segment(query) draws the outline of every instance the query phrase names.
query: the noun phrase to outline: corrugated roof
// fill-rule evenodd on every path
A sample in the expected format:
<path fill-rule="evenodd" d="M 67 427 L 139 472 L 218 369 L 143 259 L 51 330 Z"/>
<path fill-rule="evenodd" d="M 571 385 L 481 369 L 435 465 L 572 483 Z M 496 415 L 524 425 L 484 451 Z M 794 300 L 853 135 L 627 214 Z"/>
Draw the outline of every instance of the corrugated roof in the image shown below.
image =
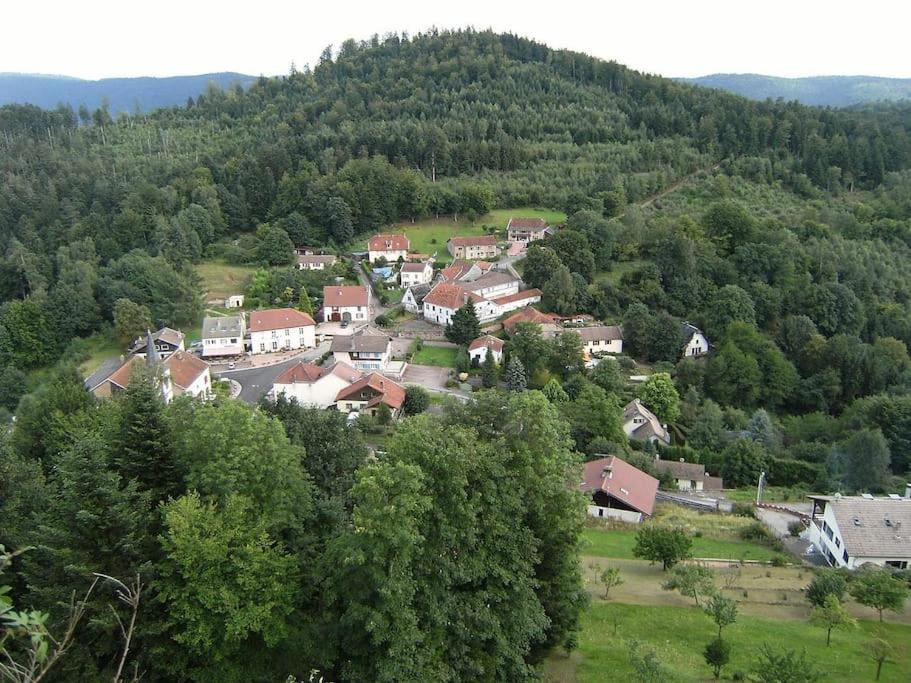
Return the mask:
<path fill-rule="evenodd" d="M 587 494 L 600 490 L 646 515 L 651 516 L 654 510 L 659 481 L 614 455 L 585 463 L 583 470 L 583 479 L 580 489 Z"/>

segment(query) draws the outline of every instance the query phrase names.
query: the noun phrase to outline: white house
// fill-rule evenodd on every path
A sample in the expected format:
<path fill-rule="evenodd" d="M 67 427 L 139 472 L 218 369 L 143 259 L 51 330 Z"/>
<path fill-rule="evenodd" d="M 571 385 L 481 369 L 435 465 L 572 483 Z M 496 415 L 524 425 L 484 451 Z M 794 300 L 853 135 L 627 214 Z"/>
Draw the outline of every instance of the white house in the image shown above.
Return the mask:
<path fill-rule="evenodd" d="M 695 357 L 707 355 L 711 348 L 711 344 L 705 335 L 696 327 L 684 321 L 681 326 L 681 334 L 684 340 L 684 344 L 682 353 L 683 357 Z"/>
<path fill-rule="evenodd" d="M 254 311 L 250 315 L 250 328 L 251 354 L 258 354 L 315 347 L 315 321 L 309 314 L 290 308 L 280 308 Z"/>
<path fill-rule="evenodd" d="M 423 301 L 426 296 L 432 289 L 432 285 L 429 283 L 409 287 L 405 292 L 402 299 L 402 304 L 405 310 L 412 313 L 419 314 L 423 313 Z"/>
<path fill-rule="evenodd" d="M 427 320 L 436 324 L 444 326 L 450 324 L 453 314 L 467 301 L 467 293 L 457 284 L 444 282 L 435 286 L 423 299 L 423 317 Z"/>
<path fill-rule="evenodd" d="M 866 564 L 892 567 L 896 569 L 908 569 L 911 562 L 911 484 L 908 484 L 904 498 L 894 493 L 888 497 L 874 497 L 869 494 L 858 496 L 810 496 L 813 506 L 809 531 L 810 541 L 832 566 L 856 569 Z"/>
<path fill-rule="evenodd" d="M 491 335 L 484 335 L 470 342 L 468 348 L 469 356 L 472 363 L 480 364 L 484 363 L 488 353 L 492 354 L 494 361 L 498 364 L 502 363 L 504 345 L 504 341 Z"/>
<path fill-rule="evenodd" d="M 390 336 L 372 327 L 366 326 L 349 335 L 334 335 L 330 349 L 336 363 L 343 363 L 352 366 L 361 371 L 386 371 L 392 352 L 392 340 Z"/>
<path fill-rule="evenodd" d="M 337 257 L 332 255 L 298 254 L 298 268 L 301 270 L 324 270 L 334 265 L 337 261 Z"/>
<path fill-rule="evenodd" d="M 370 318 L 370 302 L 371 296 L 370 289 L 365 286 L 342 286 L 335 285 L 323 287 L 323 322 L 367 322 Z"/>
<path fill-rule="evenodd" d="M 242 308 L 244 304 L 245 299 L 244 295 L 231 295 L 226 298 L 224 303 L 224 307 L 229 309 L 238 308 Z"/>
<path fill-rule="evenodd" d="M 339 392 L 361 379 L 361 373 L 346 363 L 335 363 L 328 367 L 321 367 L 308 363 L 298 362 L 285 370 L 275 379 L 271 393 L 276 399 L 280 394 L 289 399 L 296 399 L 300 405 L 324 409 L 334 405 Z"/>
<path fill-rule="evenodd" d="M 410 262 L 402 264 L 399 274 L 401 287 L 405 288 L 430 283 L 433 278 L 433 268 L 430 260 L 418 263 L 414 263 Z"/>
<path fill-rule="evenodd" d="M 630 438 L 640 441 L 662 442 L 669 445 L 671 440 L 665 425 L 661 423 L 657 416 L 642 404 L 639 399 L 635 399 L 624 407 L 623 426 L 624 433 Z"/>
<path fill-rule="evenodd" d="M 169 371 L 173 396 L 187 395 L 197 398 L 204 399 L 212 397 L 212 381 L 208 363 L 187 352 L 180 350 L 170 355 L 163 363 L 164 367 Z"/>
<path fill-rule="evenodd" d="M 613 354 L 622 354 L 623 342 L 622 329 L 618 326 L 602 326 L 583 327 L 574 329 L 581 337 L 584 351 L 592 355 Z"/>
<path fill-rule="evenodd" d="M 224 356 L 235 356 L 244 354 L 245 320 L 243 313 L 235 316 L 208 316 L 204 318 L 202 329 L 202 354 L 204 358 Z"/>
<path fill-rule="evenodd" d="M 498 246 L 496 237 L 492 235 L 486 235 L 484 236 L 459 236 L 450 238 L 447 242 L 447 250 L 455 259 L 468 259 L 472 260 L 487 259 L 495 259 L 499 254 L 500 250 Z"/>
<path fill-rule="evenodd" d="M 134 355 L 125 360 L 114 359 L 112 363 L 106 363 L 85 381 L 86 389 L 98 398 L 109 398 L 127 389 L 135 371 L 142 366 L 152 375 L 163 399 L 167 404 L 175 397 L 186 394 L 195 398 L 206 399 L 212 395 L 209 365 L 204 361 L 182 350 L 177 350 L 163 360 L 152 347 L 152 352 L 144 355 Z"/>
<path fill-rule="evenodd" d="M 377 234 L 370 238 L 368 242 L 368 259 L 372 263 L 383 257 L 388 262 L 395 262 L 400 258 L 406 261 L 410 247 L 410 242 L 406 235 L 402 234 Z"/>

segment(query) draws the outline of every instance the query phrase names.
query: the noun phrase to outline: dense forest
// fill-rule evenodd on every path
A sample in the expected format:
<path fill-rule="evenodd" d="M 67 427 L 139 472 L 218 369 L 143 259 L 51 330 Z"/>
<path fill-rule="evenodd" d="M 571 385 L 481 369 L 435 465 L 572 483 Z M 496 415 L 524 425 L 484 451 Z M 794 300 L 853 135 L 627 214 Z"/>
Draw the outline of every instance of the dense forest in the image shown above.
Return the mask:
<path fill-rule="evenodd" d="M 147 680 L 270 681 L 319 669 L 336 681 L 528 680 L 549 648 L 572 639 L 584 604 L 578 556 L 584 505 L 568 488 L 582 457 L 632 450 L 620 431 L 619 405 L 636 394 L 672 426 L 677 444 L 663 455 L 704 462 L 733 485 L 750 485 L 766 470 L 772 483 L 828 491 L 891 491 L 911 461 L 911 108 L 817 109 L 793 103 L 754 101 L 653 76 L 509 35 L 463 31 L 349 41 L 308 69 L 227 91 L 213 89 L 179 107 L 134 115 L 10 105 L 0 110 L 0 405 L 8 418 L 0 464 L 0 546 L 24 553 L 0 558 L 10 601 L 50 613 L 55 626 L 65 626 L 71 594 L 84 595 L 95 571 L 114 577 L 142 597 L 131 648 L 123 648 L 132 602 L 116 597 L 107 578 L 90 594 L 88 616 L 52 675 L 55 680 L 129 680 L 134 667 Z M 368 465 L 363 437 L 340 417 L 281 403 L 253 409 L 229 400 L 161 404 L 149 382 L 139 381 L 117 400 L 95 404 L 72 365 L 85 353 L 84 338 L 130 319 L 179 326 L 199 321 L 203 303 L 194 265 L 204 258 L 281 266 L 294 243 L 340 249 L 389 223 L 431 216 L 480 217 L 494 207 L 542 206 L 567 212 L 566 226 L 527 254 L 524 281 L 543 290 L 545 306 L 561 313 L 586 312 L 624 327 L 628 357 L 586 372 L 568 334 L 553 344 L 526 327 L 507 344 L 512 392 L 484 392 L 468 404 L 410 417 L 397 428 L 384 457 Z M 701 326 L 715 346 L 710 358 L 679 360 L 683 319 Z M 656 378 L 637 391 L 623 380 L 638 361 Z M 300 280 L 274 273 L 261 290 L 302 288 Z"/>

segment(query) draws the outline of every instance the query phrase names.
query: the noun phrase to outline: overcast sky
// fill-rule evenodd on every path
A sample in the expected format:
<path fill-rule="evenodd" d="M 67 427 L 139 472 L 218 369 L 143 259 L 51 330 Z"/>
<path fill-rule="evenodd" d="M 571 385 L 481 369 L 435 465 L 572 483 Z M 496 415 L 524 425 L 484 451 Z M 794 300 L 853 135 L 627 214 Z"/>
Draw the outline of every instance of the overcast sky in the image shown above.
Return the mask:
<path fill-rule="evenodd" d="M 694 76 L 717 72 L 754 72 L 788 77 L 831 74 L 860 74 L 911 78 L 911 51 L 907 47 L 911 3 L 906 0 L 829 1 L 809 0 L 675 0 L 526 1 L 464 0 L 437 3 L 424 0 L 327 1 L 223 0 L 155 0 L 144 2 L 96 0 L 62 3 L 35 0 L 5 3 L 0 16 L 0 71 L 61 74 L 88 78 L 149 75 L 160 76 L 225 71 L 272 75 L 288 73 L 290 64 L 314 64 L 324 46 L 394 31 L 420 32 L 432 26 L 447 28 L 470 26 L 514 32 L 560 48 L 569 48 L 623 63 L 640 70 L 671 76 Z"/>

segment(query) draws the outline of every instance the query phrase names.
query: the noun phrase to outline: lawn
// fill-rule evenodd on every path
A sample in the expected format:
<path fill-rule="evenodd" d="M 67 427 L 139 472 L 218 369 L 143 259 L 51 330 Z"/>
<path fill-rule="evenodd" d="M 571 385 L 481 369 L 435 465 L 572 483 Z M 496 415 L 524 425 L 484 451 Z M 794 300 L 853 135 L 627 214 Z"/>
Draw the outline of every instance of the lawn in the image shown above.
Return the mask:
<path fill-rule="evenodd" d="M 600 271 L 594 274 L 594 282 L 598 284 L 606 282 L 611 284 L 618 285 L 623 275 L 634 271 L 646 263 L 642 260 L 633 260 L 629 261 L 622 261 L 612 264 L 611 270 L 607 271 Z"/>
<path fill-rule="evenodd" d="M 768 547 L 735 539 L 720 539 L 703 536 L 692 538 L 692 552 L 694 557 L 699 558 L 770 561 L 774 557 L 781 554 Z M 585 544 L 582 551 L 583 555 L 622 559 L 634 559 L 632 551 L 635 544 L 635 530 L 587 528 L 583 533 Z"/>
<path fill-rule="evenodd" d="M 797 502 L 806 503 L 808 491 L 805 489 L 797 487 L 783 487 L 769 486 L 764 489 L 762 498 L 763 502 Z M 755 503 L 756 497 L 756 487 L 749 487 L 747 488 L 725 490 L 723 494 L 725 498 L 736 502 Z"/>
<path fill-rule="evenodd" d="M 706 615 L 694 607 L 673 607 L 630 605 L 597 600 L 583 613 L 578 651 L 568 658 L 561 652 L 555 652 L 547 663 L 545 679 L 552 682 L 598 682 L 608 680 L 633 680 L 635 673 L 629 662 L 628 640 L 637 640 L 654 649 L 660 662 L 669 670 L 666 680 L 681 681 L 704 681 L 712 678 L 701 654 L 704 647 L 715 635 L 714 625 Z M 825 632 L 801 619 L 767 617 L 739 614 L 736 622 L 724 630 L 724 637 L 731 645 L 731 663 L 722 671 L 723 675 L 746 674 L 752 669 L 760 646 L 766 644 L 776 649 L 805 649 L 810 660 L 825 673 L 825 681 L 846 681 L 873 680 L 876 666 L 867 655 L 869 636 L 881 626 L 873 621 L 860 621 L 857 630 L 837 630 L 832 633 L 832 647 L 825 647 Z M 895 650 L 889 662 L 883 666 L 881 681 L 906 681 L 911 663 L 911 626 L 886 623 L 881 630 Z"/>
<path fill-rule="evenodd" d="M 80 370 L 85 377 L 97 370 L 102 363 L 109 358 L 115 357 L 125 352 L 112 334 L 97 333 L 86 339 L 88 357 L 80 365 Z"/>
<path fill-rule="evenodd" d="M 240 266 L 227 264 L 222 260 L 211 260 L 202 262 L 196 265 L 196 270 L 202 281 L 202 287 L 206 300 L 224 299 L 233 294 L 243 294 L 256 269 L 251 266 Z"/>
<path fill-rule="evenodd" d="M 456 221 L 447 218 L 427 219 L 413 223 L 402 223 L 389 226 L 389 230 L 402 231 L 407 235 L 411 243 L 411 251 L 417 253 L 436 254 L 436 260 L 440 262 L 448 262 L 452 259 L 446 249 L 446 243 L 449 238 L 455 236 L 475 236 L 487 234 L 483 226 L 490 226 L 496 229 L 495 233 L 499 239 L 505 241 L 506 237 L 505 228 L 510 217 L 540 217 L 553 224 L 566 221 L 565 213 L 550 210 L 521 207 L 513 209 L 497 209 L 471 222 L 464 218 Z"/>
<path fill-rule="evenodd" d="M 428 365 L 446 367 L 454 367 L 457 353 L 457 348 L 447 347 L 430 346 L 425 343 L 422 348 L 414 354 L 411 360 L 411 364 L 422 365 Z"/>

